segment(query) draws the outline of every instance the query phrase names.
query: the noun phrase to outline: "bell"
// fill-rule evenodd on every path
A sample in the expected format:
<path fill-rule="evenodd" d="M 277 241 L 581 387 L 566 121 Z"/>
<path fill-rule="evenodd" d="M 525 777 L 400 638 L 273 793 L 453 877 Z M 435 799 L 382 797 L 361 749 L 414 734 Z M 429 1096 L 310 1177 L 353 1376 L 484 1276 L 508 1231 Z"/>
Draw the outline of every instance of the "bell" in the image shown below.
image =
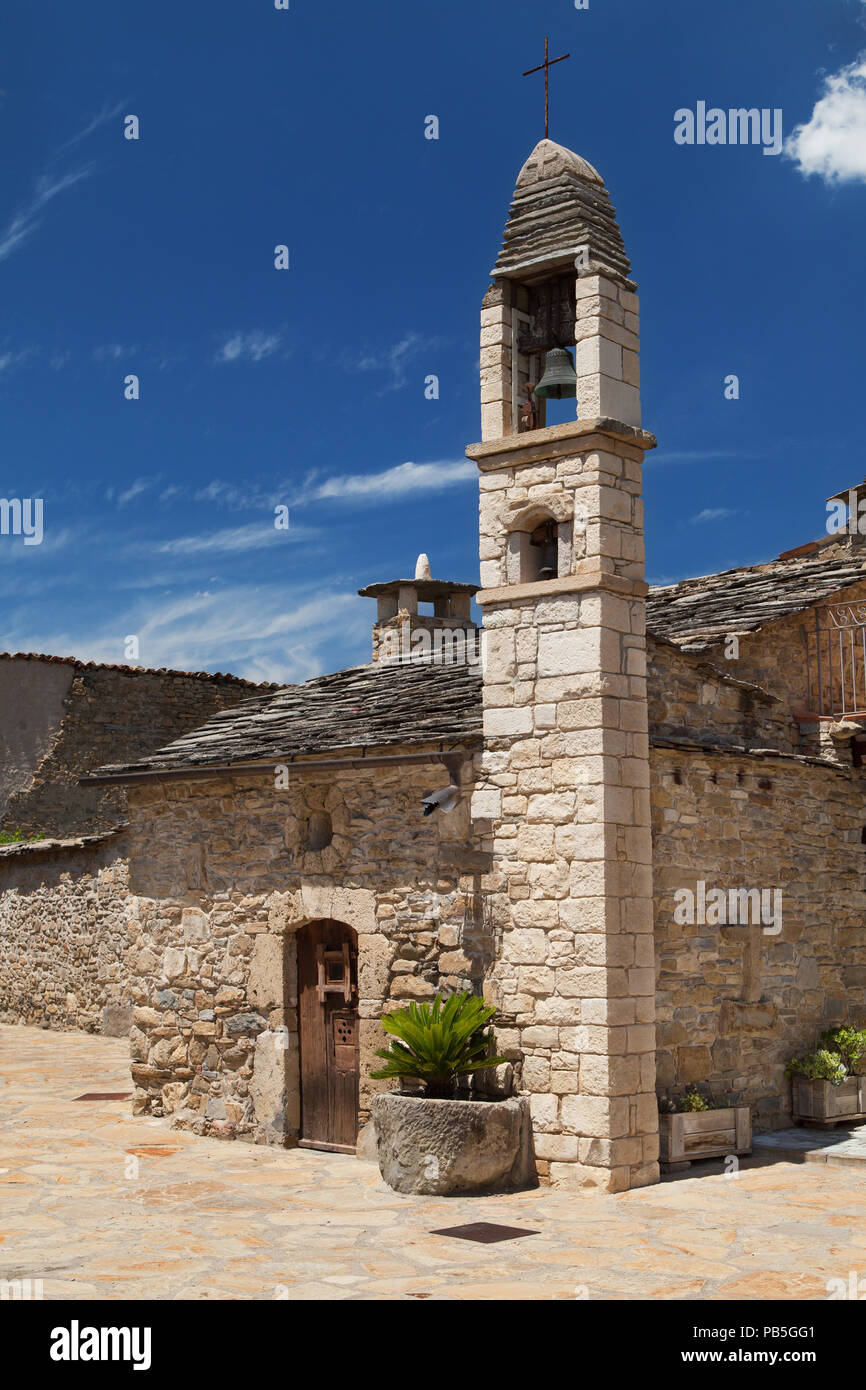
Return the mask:
<path fill-rule="evenodd" d="M 556 348 L 546 353 L 544 374 L 534 393 L 537 398 L 559 398 L 576 396 L 577 379 L 571 354 L 564 348 Z"/>

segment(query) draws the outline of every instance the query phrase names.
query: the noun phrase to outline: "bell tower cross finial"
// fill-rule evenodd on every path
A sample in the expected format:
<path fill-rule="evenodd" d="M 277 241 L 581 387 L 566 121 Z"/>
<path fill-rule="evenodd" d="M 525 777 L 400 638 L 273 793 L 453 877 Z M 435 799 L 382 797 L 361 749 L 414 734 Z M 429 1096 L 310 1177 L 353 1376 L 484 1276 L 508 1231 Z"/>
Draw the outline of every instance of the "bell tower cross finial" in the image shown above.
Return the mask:
<path fill-rule="evenodd" d="M 543 70 L 545 77 L 545 139 L 549 139 L 549 69 L 555 64 L 570 58 L 570 52 L 553 60 L 549 60 L 549 38 L 545 35 L 545 59 L 543 64 L 524 72 L 524 76 L 532 75 Z"/>

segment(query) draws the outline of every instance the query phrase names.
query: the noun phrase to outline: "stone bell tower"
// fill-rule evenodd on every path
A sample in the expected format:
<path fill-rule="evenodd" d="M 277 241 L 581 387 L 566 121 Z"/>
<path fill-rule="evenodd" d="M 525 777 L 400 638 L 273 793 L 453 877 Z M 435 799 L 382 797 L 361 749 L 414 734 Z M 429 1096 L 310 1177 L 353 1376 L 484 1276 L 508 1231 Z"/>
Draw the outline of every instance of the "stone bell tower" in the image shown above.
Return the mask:
<path fill-rule="evenodd" d="M 522 1089 L 531 1093 L 536 1156 L 555 1184 L 595 1184 L 614 1192 L 658 1179 L 658 1124 L 655 1094 L 654 952 L 645 651 L 645 597 L 641 478 L 643 454 L 656 440 L 640 428 L 638 299 L 613 208 L 598 172 L 578 155 L 546 139 L 536 147 L 519 175 L 501 250 L 481 315 L 482 442 L 466 450 L 480 470 L 480 556 L 485 643 L 483 780 L 473 795 L 473 817 L 493 857 L 485 897 L 502 945 L 485 989 L 502 1016 L 498 1048 L 522 1063 Z M 576 418 L 550 427 L 531 392 L 553 348 L 574 350 Z"/>

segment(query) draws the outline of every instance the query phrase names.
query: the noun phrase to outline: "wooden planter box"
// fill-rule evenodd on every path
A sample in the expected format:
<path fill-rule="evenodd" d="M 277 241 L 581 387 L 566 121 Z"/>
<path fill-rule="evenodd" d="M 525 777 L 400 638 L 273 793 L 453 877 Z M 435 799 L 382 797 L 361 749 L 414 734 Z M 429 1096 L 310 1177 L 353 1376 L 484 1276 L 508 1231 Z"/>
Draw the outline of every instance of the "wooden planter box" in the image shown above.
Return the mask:
<path fill-rule="evenodd" d="M 661 1162 L 669 1164 L 681 1164 L 717 1157 L 751 1153 L 751 1111 L 749 1105 L 690 1113 L 664 1114 L 659 1115 Z"/>
<path fill-rule="evenodd" d="M 794 1118 L 809 1124 L 833 1125 L 845 1122 L 866 1121 L 866 1076 L 852 1076 L 837 1085 L 827 1081 L 794 1077 L 792 1083 Z"/>

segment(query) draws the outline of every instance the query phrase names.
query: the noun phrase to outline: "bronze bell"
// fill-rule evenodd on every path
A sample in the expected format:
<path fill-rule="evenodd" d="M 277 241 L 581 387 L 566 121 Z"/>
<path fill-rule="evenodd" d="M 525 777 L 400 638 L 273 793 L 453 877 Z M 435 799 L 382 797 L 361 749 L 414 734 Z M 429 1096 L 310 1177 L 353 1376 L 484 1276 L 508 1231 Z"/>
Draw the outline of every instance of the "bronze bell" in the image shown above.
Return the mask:
<path fill-rule="evenodd" d="M 546 354 L 544 372 L 541 380 L 535 390 L 535 396 L 539 398 L 559 398 L 576 396 L 577 380 L 571 353 L 564 348 L 554 348 Z"/>

